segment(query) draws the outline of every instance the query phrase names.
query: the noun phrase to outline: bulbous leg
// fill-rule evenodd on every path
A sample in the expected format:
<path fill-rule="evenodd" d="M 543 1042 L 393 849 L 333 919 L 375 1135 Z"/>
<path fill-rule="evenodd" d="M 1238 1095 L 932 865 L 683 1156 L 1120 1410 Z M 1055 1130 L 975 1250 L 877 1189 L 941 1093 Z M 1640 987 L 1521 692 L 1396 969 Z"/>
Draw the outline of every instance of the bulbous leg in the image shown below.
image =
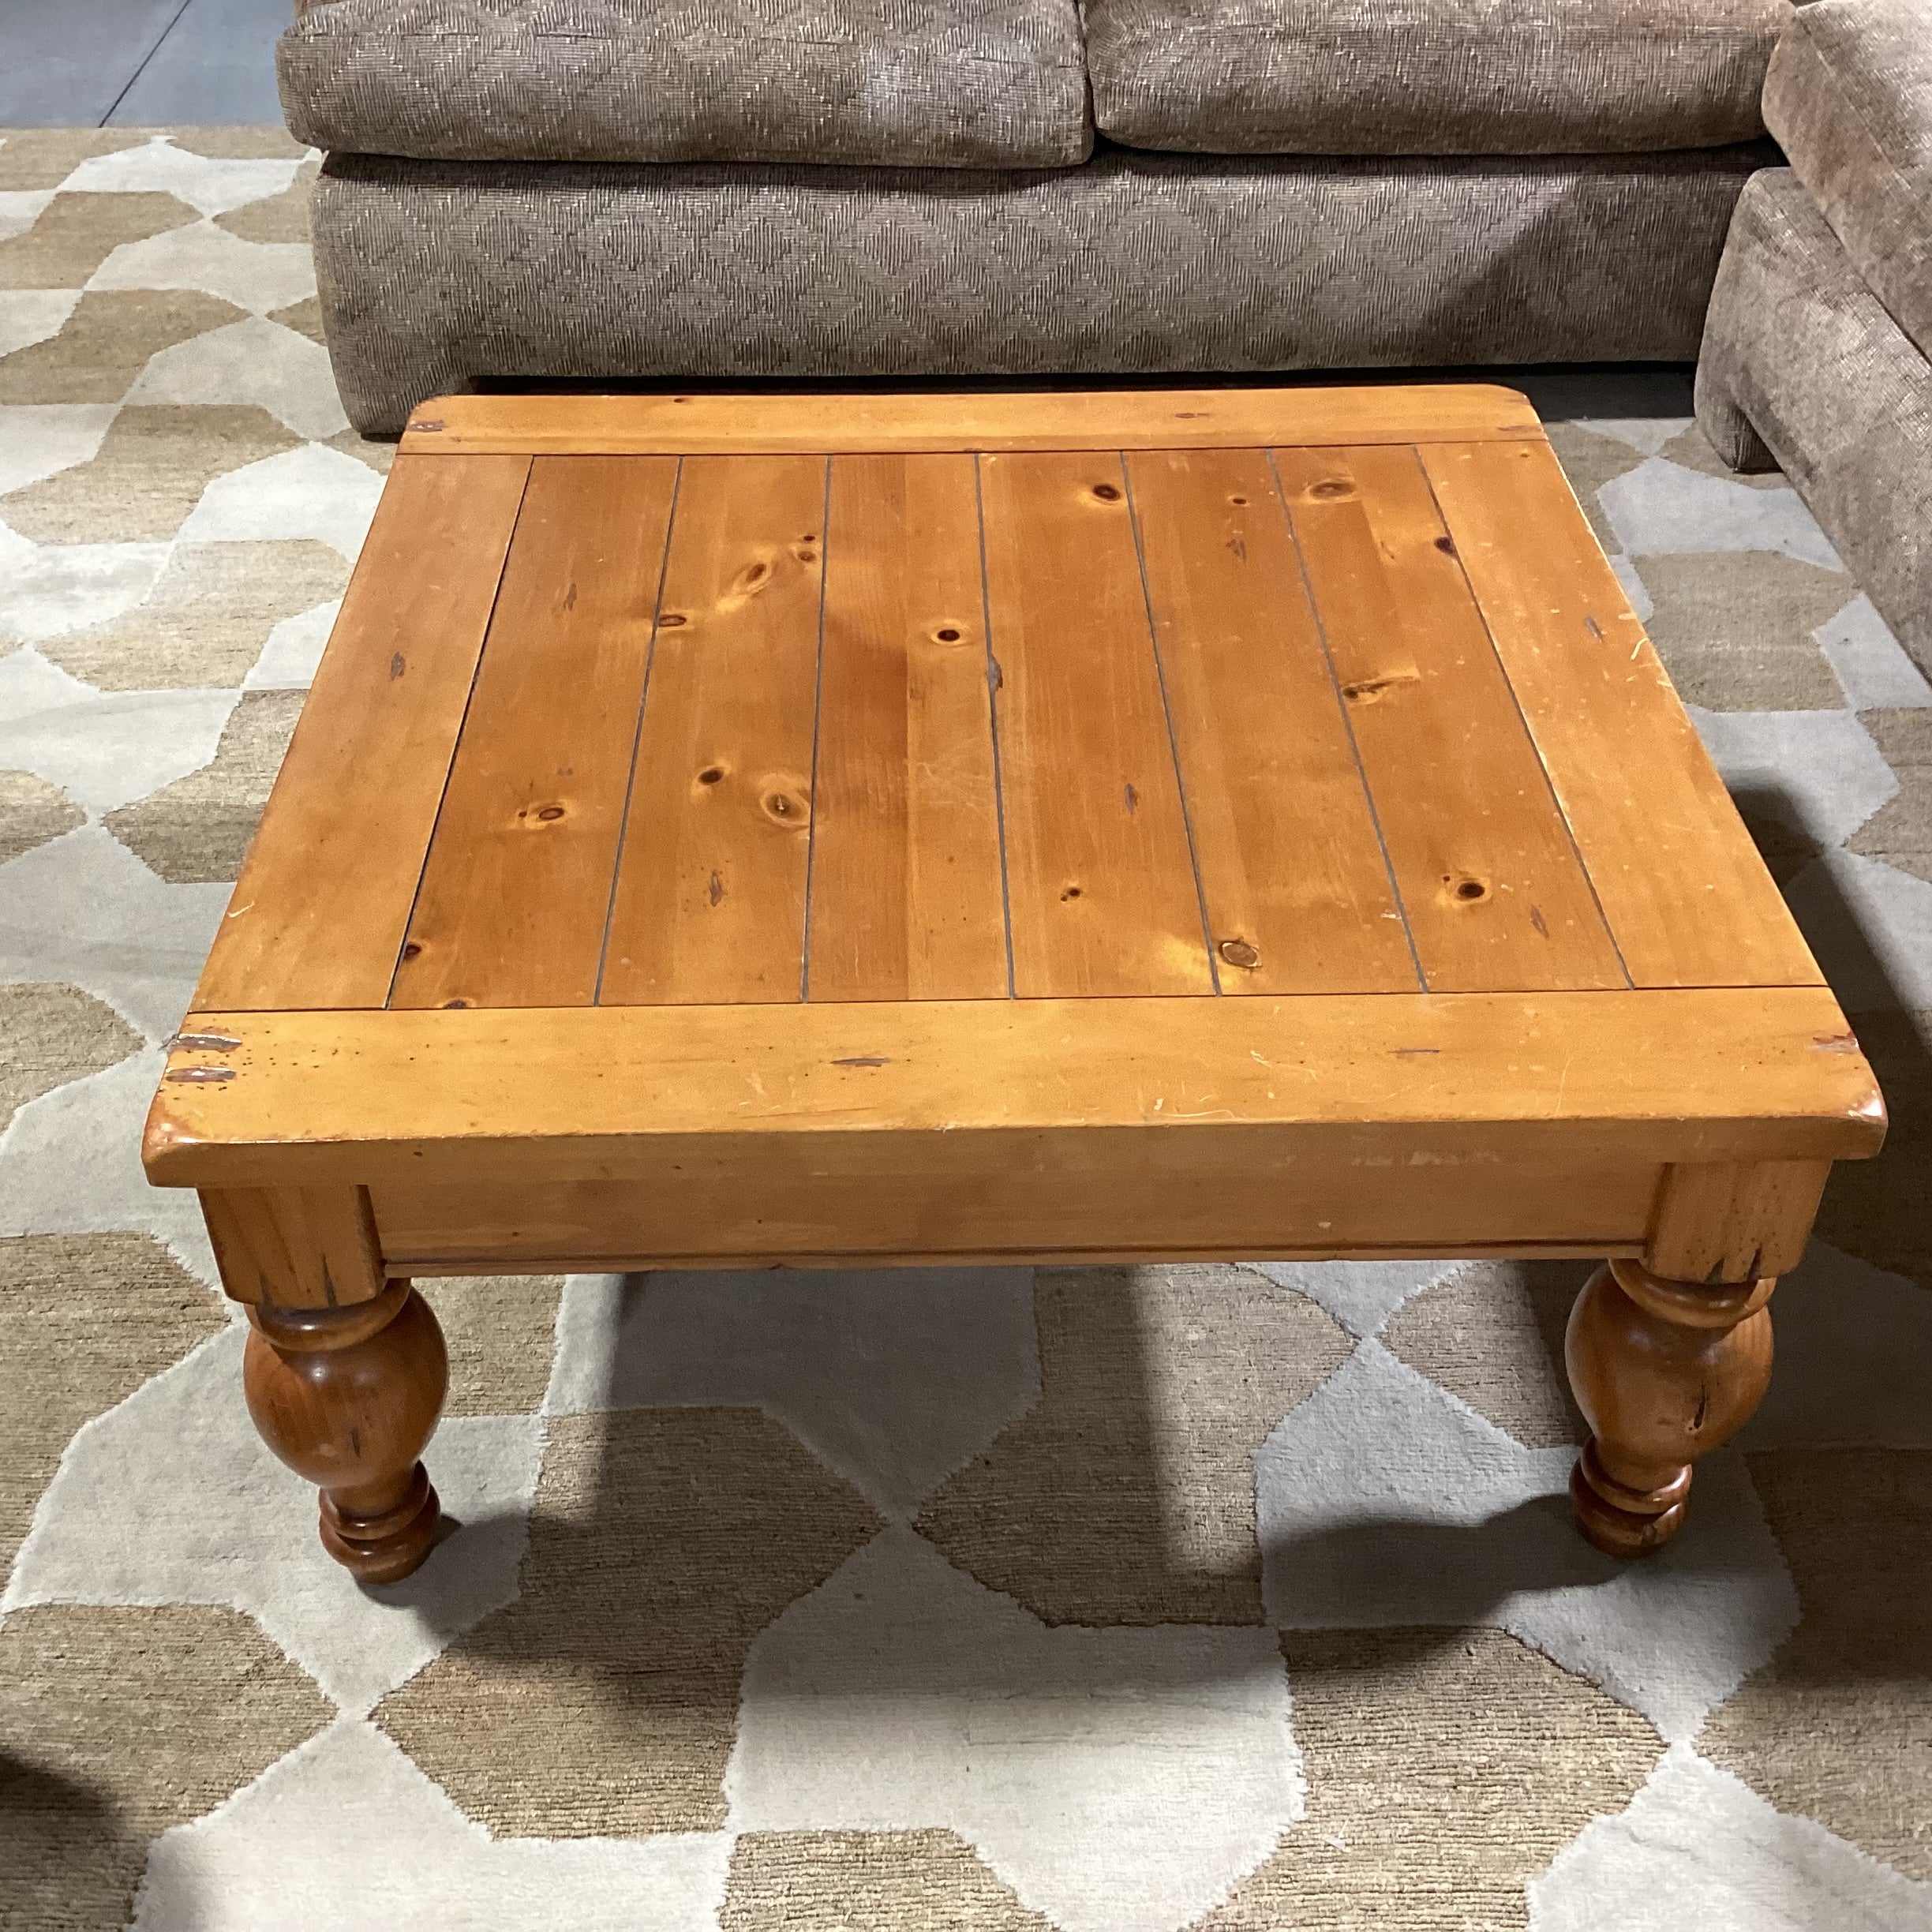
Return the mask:
<path fill-rule="evenodd" d="M 1684 1521 L 1694 1460 L 1728 1439 L 1754 1413 L 1769 1383 L 1773 1354 L 1769 1301 L 1776 1279 L 1711 1286 L 1666 1280 L 1634 1261 L 1619 1260 L 1597 1271 L 1572 1309 L 1566 1339 L 1566 1359 L 1573 1392 L 1592 1432 L 1572 1476 L 1571 1490 L 1580 1530 L 1595 1546 L 1620 1558 L 1648 1555 L 1672 1538 Z"/>
<path fill-rule="evenodd" d="M 365 1583 L 395 1582 L 418 1567 L 434 1543 L 440 1505 L 419 1458 L 434 1429 L 447 1390 L 447 1365 L 444 1339 L 432 1311 L 406 1279 L 395 1279 L 372 1300 L 341 1308 L 286 1309 L 264 1303 L 250 1308 L 244 1380 L 248 1407 L 260 1436 L 278 1458 L 320 1488 L 320 1540 L 331 1555 Z"/>

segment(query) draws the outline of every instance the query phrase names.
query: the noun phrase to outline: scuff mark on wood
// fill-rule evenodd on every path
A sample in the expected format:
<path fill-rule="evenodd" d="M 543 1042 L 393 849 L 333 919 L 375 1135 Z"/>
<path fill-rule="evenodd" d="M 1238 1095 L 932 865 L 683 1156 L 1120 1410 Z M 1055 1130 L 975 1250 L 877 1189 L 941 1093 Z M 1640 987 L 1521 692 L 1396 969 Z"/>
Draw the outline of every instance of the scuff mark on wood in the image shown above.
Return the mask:
<path fill-rule="evenodd" d="M 858 1055 L 835 1059 L 831 1064 L 837 1066 L 857 1068 L 877 1068 L 893 1064 L 889 1058 L 880 1056 Z"/>
<path fill-rule="evenodd" d="M 1355 681 L 1343 686 L 1343 697 L 1352 702 L 1372 702 L 1388 691 L 1400 685 L 1420 682 L 1420 674 L 1413 671 L 1401 671 Z"/>
<path fill-rule="evenodd" d="M 721 874 L 714 870 L 710 876 L 707 893 L 709 902 L 713 908 L 719 904 L 724 895 Z"/>
<path fill-rule="evenodd" d="M 1433 1048 L 1405 1047 L 1391 1050 L 1393 1057 L 1406 1057 L 1433 1055 L 1439 1055 L 1443 1050 Z"/>
<path fill-rule="evenodd" d="M 237 1070 L 229 1067 L 193 1067 L 170 1069 L 163 1076 L 167 1081 L 183 1084 L 197 1084 L 229 1081 L 237 1077 Z"/>
<path fill-rule="evenodd" d="M 1600 641 L 1603 639 L 1604 634 L 1602 626 L 1593 615 L 1586 615 L 1585 620 L 1585 627 L 1592 636 Z"/>
<path fill-rule="evenodd" d="M 1548 939 L 1550 935 L 1547 921 L 1539 906 L 1533 904 L 1530 909 L 1530 919 L 1533 927 L 1542 938 Z"/>
<path fill-rule="evenodd" d="M 224 1051 L 238 1048 L 242 1043 L 238 1039 L 217 1032 L 184 1032 L 177 1035 L 167 1043 L 168 1050 Z"/>
<path fill-rule="evenodd" d="M 1126 810 L 1130 815 L 1137 810 L 1138 794 L 1133 784 L 1130 782 L 1124 786 L 1124 801 Z"/>
<path fill-rule="evenodd" d="M 1843 1054 L 1855 1054 L 1860 1050 L 1859 1043 L 1855 1033 L 1847 1031 L 1838 1034 L 1815 1036 L 1812 1043 L 1816 1050 Z"/>
<path fill-rule="evenodd" d="M 389 677 L 392 682 L 399 680 L 404 676 L 406 670 L 406 661 L 403 653 L 398 651 L 391 654 L 389 667 Z"/>

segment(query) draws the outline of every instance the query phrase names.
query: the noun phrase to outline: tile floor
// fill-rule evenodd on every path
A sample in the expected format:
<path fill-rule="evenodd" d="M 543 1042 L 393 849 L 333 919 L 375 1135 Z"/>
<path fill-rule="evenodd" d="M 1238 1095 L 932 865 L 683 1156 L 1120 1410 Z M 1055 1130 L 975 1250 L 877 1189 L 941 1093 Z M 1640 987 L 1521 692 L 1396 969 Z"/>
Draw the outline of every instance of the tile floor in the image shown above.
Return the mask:
<path fill-rule="evenodd" d="M 0 9 L 0 126 L 209 125 L 278 122 L 282 119 L 273 69 L 275 39 L 294 14 L 290 0 L 6 0 Z"/>

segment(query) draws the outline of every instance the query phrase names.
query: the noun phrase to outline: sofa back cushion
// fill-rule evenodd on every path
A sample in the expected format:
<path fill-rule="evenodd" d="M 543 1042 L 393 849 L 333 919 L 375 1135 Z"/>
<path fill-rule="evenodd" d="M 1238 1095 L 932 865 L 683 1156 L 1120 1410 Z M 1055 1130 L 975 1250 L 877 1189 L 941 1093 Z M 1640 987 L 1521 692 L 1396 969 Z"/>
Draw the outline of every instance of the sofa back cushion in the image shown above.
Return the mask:
<path fill-rule="evenodd" d="M 1139 147 L 1204 152 L 1370 155 L 1630 152 L 1701 148 L 1743 141 L 1762 134 L 1759 95 L 1777 32 L 1792 16 L 1790 0 L 1087 0 L 1088 52 L 1096 125 L 1112 140 Z"/>
<path fill-rule="evenodd" d="M 1932 357 L 1932 0 L 1816 0 L 1799 11 L 1773 54 L 1765 97 L 1766 118 L 1797 174 L 1867 284 L 1921 351 Z"/>
<path fill-rule="evenodd" d="M 1076 0 L 305 0 L 278 51 L 283 107 L 296 137 L 325 148 L 436 159 L 565 159 L 595 162 L 782 161 L 948 167 L 1047 167 L 1077 164 L 1091 145 Z"/>

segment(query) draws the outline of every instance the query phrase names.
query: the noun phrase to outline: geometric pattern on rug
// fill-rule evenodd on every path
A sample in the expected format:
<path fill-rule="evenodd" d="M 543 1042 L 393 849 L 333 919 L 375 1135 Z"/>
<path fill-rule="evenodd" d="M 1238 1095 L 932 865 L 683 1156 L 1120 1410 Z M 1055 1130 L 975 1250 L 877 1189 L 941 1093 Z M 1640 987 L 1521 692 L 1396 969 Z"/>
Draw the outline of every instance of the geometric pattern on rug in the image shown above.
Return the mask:
<path fill-rule="evenodd" d="M 1561 1493 L 1579 1428 L 1559 1365 L 1576 1266 L 1439 1263 L 456 1279 L 424 1283 L 451 1342 L 451 1399 L 429 1460 L 456 1529 L 416 1578 L 362 1591 L 320 1550 L 310 1492 L 260 1448 L 240 1402 L 238 1331 L 189 1196 L 147 1189 L 136 1158 L 141 1118 L 365 532 L 391 452 L 346 429 L 322 348 L 305 215 L 314 161 L 274 129 L 29 131 L 0 139 L 0 1270 L 9 1314 L 0 1377 L 0 1926 L 224 1932 L 279 1923 L 882 1932 L 1341 1932 L 1932 1927 L 1932 695 L 1782 478 L 1732 477 L 1683 415 L 1627 406 L 1625 377 L 1550 426 L 1581 498 L 1880 1073 L 1894 1120 L 1885 1153 L 1837 1174 L 1810 1256 L 1778 1290 L 1779 1368 L 1761 1415 L 1700 1471 L 1690 1529 L 1654 1561 L 1618 1567 L 1575 1539 Z"/>

